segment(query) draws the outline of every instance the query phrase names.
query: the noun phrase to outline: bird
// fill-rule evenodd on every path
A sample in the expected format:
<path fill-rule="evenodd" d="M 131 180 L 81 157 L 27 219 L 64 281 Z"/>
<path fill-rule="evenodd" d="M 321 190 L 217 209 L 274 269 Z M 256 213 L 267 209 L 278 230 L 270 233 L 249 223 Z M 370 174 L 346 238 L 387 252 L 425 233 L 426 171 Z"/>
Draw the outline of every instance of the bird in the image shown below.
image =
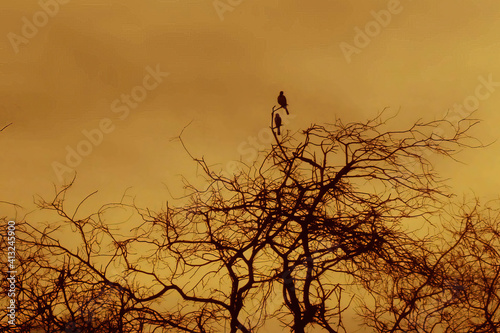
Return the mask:
<path fill-rule="evenodd" d="M 282 125 L 282 120 L 279 114 L 277 112 L 275 115 L 275 125 L 277 129 L 277 134 L 280 135 L 280 128 Z"/>
<path fill-rule="evenodd" d="M 277 99 L 278 102 L 281 107 L 284 108 L 288 116 L 289 112 L 287 108 L 287 100 L 285 96 L 283 91 L 280 91 L 280 94 Z"/>

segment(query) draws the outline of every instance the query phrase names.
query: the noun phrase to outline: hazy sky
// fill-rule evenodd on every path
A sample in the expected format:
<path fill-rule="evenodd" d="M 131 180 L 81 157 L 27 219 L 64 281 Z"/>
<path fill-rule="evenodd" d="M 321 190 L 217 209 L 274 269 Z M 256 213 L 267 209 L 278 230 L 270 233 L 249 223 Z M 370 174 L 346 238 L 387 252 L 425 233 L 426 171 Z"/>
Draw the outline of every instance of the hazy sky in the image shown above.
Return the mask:
<path fill-rule="evenodd" d="M 166 183 L 174 191 L 181 189 L 179 173 L 191 178 L 196 170 L 177 141 L 170 141 L 189 123 L 183 137 L 193 153 L 225 168 L 230 160 L 239 160 L 242 151 L 252 146 L 248 137 L 255 137 L 269 125 L 269 113 L 280 90 L 285 90 L 293 117 L 286 128 L 294 132 L 314 122 L 333 122 L 337 116 L 345 122 L 366 120 L 387 106 L 400 114 L 393 124 L 403 126 L 419 118 L 433 120 L 475 93 L 479 76 L 500 82 L 500 4 L 496 1 L 405 1 L 327 1 L 311 4 L 295 1 L 160 1 L 68 1 L 57 8 L 53 4 L 47 7 L 53 16 L 38 13 L 43 10 L 37 1 L 2 3 L 0 25 L 5 36 L 1 45 L 0 90 L 2 95 L 0 125 L 13 124 L 1 134 L 2 151 L 0 200 L 15 201 L 29 208 L 33 194 L 49 195 L 53 185 L 61 183 L 52 163 L 66 164 L 67 147 L 91 150 L 74 169 L 78 172 L 77 188 L 84 193 L 99 189 L 99 201 L 119 198 L 128 186 L 141 203 L 158 208 L 167 198 Z M 472 151 L 462 156 L 467 165 L 447 164 L 443 176 L 452 178 L 455 185 L 481 193 L 495 194 L 500 180 L 496 172 L 499 148 L 495 145 L 482 151 Z M 478 132 L 485 141 L 496 139 L 496 127 L 499 121 L 500 86 L 493 86 L 491 94 L 480 102 L 476 116 L 485 120 Z M 170 73 L 144 97 L 137 88 L 135 95 L 145 99 L 132 108 L 118 100 L 115 106 L 129 108 L 128 114 L 113 111 L 112 103 L 143 83 L 149 68 Z M 85 146 L 83 131 L 97 130 L 103 118 L 110 119 L 112 132 L 104 133 L 101 144 Z M 368 42 L 357 35 L 367 29 Z M 70 179 L 69 168 L 59 174 Z"/>
<path fill-rule="evenodd" d="M 191 152 L 224 169 L 229 161 L 239 159 L 242 151 L 248 151 L 254 137 L 262 136 L 269 124 L 269 114 L 280 90 L 284 90 L 293 115 L 285 129 L 294 132 L 314 123 L 333 122 L 340 117 L 344 122 L 368 120 L 386 107 L 400 115 L 391 123 L 394 128 L 406 126 L 417 119 L 432 120 L 441 117 L 455 106 L 469 103 L 462 115 L 477 107 L 476 117 L 485 120 L 474 133 L 485 142 L 496 141 L 500 119 L 500 4 L 497 0 L 431 1 L 331 1 L 221 0 L 73 1 L 47 7 L 47 16 L 37 0 L 2 1 L 0 13 L 0 26 L 3 36 L 0 46 L 0 127 L 14 123 L 1 133 L 0 200 L 20 203 L 27 212 L 33 208 L 32 197 L 37 193 L 49 199 L 54 185 L 62 185 L 53 165 L 66 165 L 67 148 L 89 152 L 72 169 L 78 173 L 74 194 L 78 199 L 95 190 L 100 191 L 91 203 L 100 204 L 118 200 L 128 187 L 140 206 L 158 209 L 169 197 L 166 184 L 175 195 L 182 191 L 181 174 L 192 180 L 196 177 L 196 167 L 175 138 L 189 122 L 183 136 Z M 487 197 L 496 197 L 500 182 L 498 171 L 500 146 L 494 144 L 487 149 L 468 151 L 458 157 L 466 164 L 444 163 L 438 165 L 443 177 L 449 178 L 460 197 L 464 191 Z M 96 145 L 85 143 L 85 132 L 95 134 Z M 9 207 L 0 204 L 1 215 L 14 214 Z M 127 106 L 122 97 L 135 93 L 137 103 L 132 99 Z M 72 174 L 65 171 L 63 179 L 70 179 Z"/>

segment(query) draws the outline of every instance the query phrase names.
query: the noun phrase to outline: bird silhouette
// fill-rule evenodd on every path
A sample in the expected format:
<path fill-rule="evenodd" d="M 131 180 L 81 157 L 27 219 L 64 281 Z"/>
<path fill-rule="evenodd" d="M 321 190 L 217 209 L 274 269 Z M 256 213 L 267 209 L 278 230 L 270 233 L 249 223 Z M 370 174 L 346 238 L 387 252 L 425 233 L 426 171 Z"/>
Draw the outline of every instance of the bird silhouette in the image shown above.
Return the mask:
<path fill-rule="evenodd" d="M 275 125 L 277 129 L 277 134 L 280 135 L 280 128 L 282 125 L 282 120 L 279 114 L 277 112 L 275 115 Z"/>
<path fill-rule="evenodd" d="M 283 91 L 280 91 L 280 94 L 277 99 L 278 102 L 281 107 L 284 108 L 288 116 L 289 112 L 287 108 L 287 100 L 285 96 L 284 95 Z"/>

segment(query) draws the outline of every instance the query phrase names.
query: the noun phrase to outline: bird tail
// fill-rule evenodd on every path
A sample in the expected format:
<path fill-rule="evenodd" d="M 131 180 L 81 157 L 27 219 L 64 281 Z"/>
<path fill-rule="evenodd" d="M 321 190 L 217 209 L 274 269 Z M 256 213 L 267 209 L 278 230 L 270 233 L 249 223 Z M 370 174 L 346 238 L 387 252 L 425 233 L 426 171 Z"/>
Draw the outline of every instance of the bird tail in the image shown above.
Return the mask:
<path fill-rule="evenodd" d="M 287 114 L 288 116 L 289 114 L 289 110 L 288 112 L 287 106 L 284 106 L 285 110 Z"/>
<path fill-rule="evenodd" d="M 278 127 L 277 130 L 277 134 L 280 135 L 280 127 Z"/>

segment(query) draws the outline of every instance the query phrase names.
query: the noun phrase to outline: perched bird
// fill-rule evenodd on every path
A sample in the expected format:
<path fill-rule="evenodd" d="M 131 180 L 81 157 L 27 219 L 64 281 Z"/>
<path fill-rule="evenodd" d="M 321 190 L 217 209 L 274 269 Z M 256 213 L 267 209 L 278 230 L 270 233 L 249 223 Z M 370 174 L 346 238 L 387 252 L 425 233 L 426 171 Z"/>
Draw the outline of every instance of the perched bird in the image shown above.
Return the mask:
<path fill-rule="evenodd" d="M 282 125 L 282 120 L 279 114 L 277 112 L 275 115 L 275 125 L 277 129 L 277 134 L 280 135 L 280 128 Z"/>
<path fill-rule="evenodd" d="M 278 96 L 277 100 L 280 106 L 286 110 L 287 116 L 289 113 L 287 107 L 288 104 L 287 103 L 286 97 L 284 95 L 283 91 L 281 91 L 279 96 Z"/>

